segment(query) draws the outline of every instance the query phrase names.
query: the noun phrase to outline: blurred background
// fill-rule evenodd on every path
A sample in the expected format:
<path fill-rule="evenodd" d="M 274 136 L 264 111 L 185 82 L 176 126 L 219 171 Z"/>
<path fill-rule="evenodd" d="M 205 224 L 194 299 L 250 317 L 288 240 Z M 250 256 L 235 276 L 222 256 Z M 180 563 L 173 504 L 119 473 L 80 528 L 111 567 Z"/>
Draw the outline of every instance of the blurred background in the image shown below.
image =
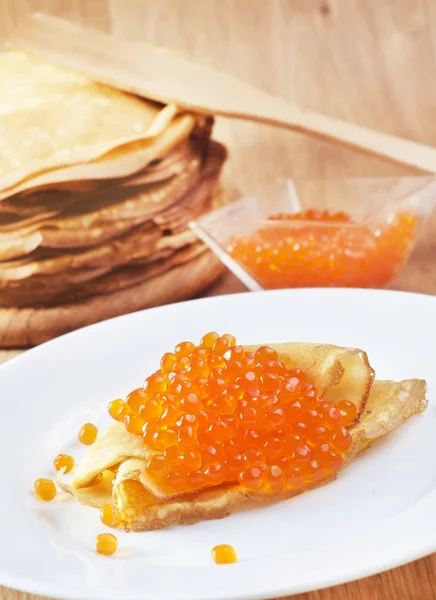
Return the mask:
<path fill-rule="evenodd" d="M 190 58 L 238 76 L 255 86 L 312 110 L 431 145 L 436 145 L 436 76 L 436 3 L 432 0 L 277 0 L 101 0 L 0 0 L 0 40 L 4 41 L 9 33 L 32 12 L 39 11 L 58 16 L 109 32 L 123 39 L 145 41 L 172 49 Z M 225 166 L 225 175 L 240 192 L 248 192 L 282 177 L 386 176 L 408 174 L 408 170 L 379 159 L 303 135 L 246 122 L 217 119 L 213 136 L 227 145 L 230 157 Z M 436 226 L 434 217 L 428 225 L 412 259 L 396 284 L 397 288 L 430 293 L 436 292 L 436 273 L 432 267 L 436 242 L 432 233 Z M 227 272 L 208 294 L 242 291 L 245 287 Z"/>
<path fill-rule="evenodd" d="M 308 108 L 363 125 L 429 144 L 436 144 L 436 127 L 434 100 L 436 94 L 435 59 L 436 4 L 430 0 L 267 0 L 76 0 L 1 0 L 0 36 L 4 38 L 24 17 L 34 11 L 45 12 L 107 31 L 127 40 L 143 40 L 178 51 L 193 59 L 236 75 L 258 87 Z M 281 176 L 320 175 L 324 176 L 397 174 L 405 171 L 384 162 L 298 135 L 264 126 L 219 120 L 215 136 L 225 140 L 232 153 L 227 169 L 236 183 L 245 188 L 252 188 Z"/>
<path fill-rule="evenodd" d="M 26 15 L 36 10 L 59 16 L 107 31 L 127 40 L 145 40 L 180 52 L 193 59 L 234 74 L 261 88 L 305 107 L 376 129 L 436 146 L 436 79 L 435 75 L 436 3 L 432 0 L 278 0 L 103 0 L 1 0 L 0 37 L 4 38 Z M 241 191 L 250 191 L 281 177 L 324 176 L 373 176 L 406 174 L 407 170 L 375 158 L 301 135 L 261 125 L 217 119 L 214 137 L 225 142 L 231 154 L 224 172 Z M 399 280 L 397 287 L 410 288 L 411 281 L 415 292 L 436 292 L 436 274 L 431 267 L 433 260 L 429 251 L 433 235 L 424 235 L 410 264 Z M 214 289 L 216 293 L 241 290 L 243 286 L 227 274 Z"/>

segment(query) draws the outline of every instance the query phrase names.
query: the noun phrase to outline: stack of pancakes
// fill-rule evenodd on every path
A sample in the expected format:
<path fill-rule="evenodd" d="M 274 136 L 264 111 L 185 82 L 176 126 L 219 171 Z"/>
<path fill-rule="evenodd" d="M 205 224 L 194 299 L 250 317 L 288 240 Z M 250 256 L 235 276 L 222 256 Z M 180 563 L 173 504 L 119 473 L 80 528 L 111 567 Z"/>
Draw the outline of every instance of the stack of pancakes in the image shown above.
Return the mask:
<path fill-rule="evenodd" d="M 210 139 L 213 121 L 210 117 L 178 112 L 175 106 L 158 104 L 89 80 L 81 75 L 57 68 L 20 53 L 0 53 L 0 244 L 0 313 L 0 330 L 8 308 L 31 309 L 35 315 L 44 315 L 42 311 L 74 305 L 80 310 L 87 309 L 88 317 L 83 324 L 139 308 L 191 296 L 210 283 L 222 271 L 217 261 L 189 229 L 188 222 L 225 200 L 218 181 L 226 155 L 225 147 Z M 144 290 L 144 303 L 138 297 L 138 290 Z M 133 294 L 137 299 L 134 305 L 128 303 Z M 71 328 L 64 322 L 61 332 Z M 162 281 L 166 291 L 161 293 Z"/>

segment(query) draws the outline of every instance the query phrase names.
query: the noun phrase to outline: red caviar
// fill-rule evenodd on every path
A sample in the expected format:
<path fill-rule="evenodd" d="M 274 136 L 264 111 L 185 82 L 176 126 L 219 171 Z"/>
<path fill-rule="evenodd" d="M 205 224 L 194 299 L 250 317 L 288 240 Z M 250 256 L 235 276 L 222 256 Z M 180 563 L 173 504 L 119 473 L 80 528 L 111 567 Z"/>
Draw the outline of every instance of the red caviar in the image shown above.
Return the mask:
<path fill-rule="evenodd" d="M 110 527 L 117 527 L 120 521 L 119 518 L 115 518 L 112 504 L 106 504 L 101 508 L 100 513 L 100 519 L 102 523 Z"/>
<path fill-rule="evenodd" d="M 230 545 L 226 544 L 222 544 L 214 547 L 211 552 L 213 560 L 217 564 L 229 564 L 237 562 L 237 555 L 235 549 Z"/>
<path fill-rule="evenodd" d="M 228 248 L 229 254 L 238 262 L 265 288 L 308 287 L 381 287 L 387 285 L 397 273 L 405 261 L 417 234 L 419 219 L 409 214 L 399 213 L 378 228 L 365 222 L 357 223 L 345 212 L 333 213 L 326 211 L 309 210 L 298 213 L 273 215 L 268 220 L 287 223 L 289 225 L 259 229 L 250 236 L 231 239 Z"/>
<path fill-rule="evenodd" d="M 116 420 L 123 421 L 128 432 L 143 436 L 144 441 L 154 453 L 147 465 L 148 474 L 165 490 L 172 493 L 198 489 L 227 482 L 239 482 L 244 488 L 252 490 L 264 489 L 275 493 L 288 489 L 297 489 L 305 484 L 315 482 L 340 470 L 343 464 L 343 456 L 352 441 L 347 428 L 357 418 L 355 405 L 344 399 L 337 406 L 320 398 L 301 370 L 285 367 L 274 349 L 264 346 L 251 353 L 236 345 L 235 337 L 212 332 L 204 335 L 198 347 L 188 341 L 178 344 L 173 353 L 164 354 L 160 369 L 145 380 L 143 388 L 135 390 L 127 397 L 127 405 L 118 400 L 109 404 L 109 412 Z"/>
<path fill-rule="evenodd" d="M 98 432 L 97 428 L 94 424 L 90 423 L 85 423 L 81 428 L 78 433 L 78 439 L 82 444 L 87 445 L 92 445 L 95 441 L 97 437 Z"/>
<path fill-rule="evenodd" d="M 112 555 L 116 551 L 118 544 L 117 538 L 113 535 L 108 533 L 104 533 L 96 536 L 96 552 L 102 555 L 108 555 L 106 556 Z"/>
<path fill-rule="evenodd" d="M 73 469 L 74 465 L 74 459 L 71 455 L 60 454 L 55 457 L 54 462 L 54 466 L 57 471 L 58 471 L 63 468 L 64 469 L 64 473 L 68 473 L 69 472 Z"/>
<path fill-rule="evenodd" d="M 43 478 L 38 478 L 34 483 L 34 489 L 38 497 L 42 500 L 47 502 L 53 500 L 56 495 L 56 488 L 55 483 L 51 480 Z"/>

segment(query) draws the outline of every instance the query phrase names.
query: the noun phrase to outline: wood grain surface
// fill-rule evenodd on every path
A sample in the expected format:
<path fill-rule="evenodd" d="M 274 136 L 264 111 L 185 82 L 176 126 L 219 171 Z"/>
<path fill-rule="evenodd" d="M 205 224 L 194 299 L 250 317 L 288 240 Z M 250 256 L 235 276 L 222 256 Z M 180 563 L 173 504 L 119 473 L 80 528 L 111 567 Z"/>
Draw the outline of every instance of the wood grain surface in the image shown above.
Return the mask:
<path fill-rule="evenodd" d="M 431 0 L 0 0 L 0 40 L 30 11 L 38 10 L 76 20 L 129 39 L 144 40 L 178 50 L 195 59 L 235 74 L 262 88 L 317 111 L 436 146 L 436 1 Z M 282 176 L 374 176 L 406 174 L 405 170 L 358 153 L 299 135 L 263 126 L 222 120 L 217 123 L 216 136 L 228 144 L 231 154 L 226 173 L 241 190 L 248 191 Z M 321 591 L 295 596 L 293 600 L 436 600 L 436 555 L 367 579 Z M 408 265 L 394 288 L 436 295 L 436 213 L 429 223 Z M 212 295 L 242 291 L 243 287 L 229 274 L 207 293 Z M 37 600 L 32 596 L 0 587 L 1 600 Z M 6 361 L 17 353 L 0 352 L 0 361 Z"/>

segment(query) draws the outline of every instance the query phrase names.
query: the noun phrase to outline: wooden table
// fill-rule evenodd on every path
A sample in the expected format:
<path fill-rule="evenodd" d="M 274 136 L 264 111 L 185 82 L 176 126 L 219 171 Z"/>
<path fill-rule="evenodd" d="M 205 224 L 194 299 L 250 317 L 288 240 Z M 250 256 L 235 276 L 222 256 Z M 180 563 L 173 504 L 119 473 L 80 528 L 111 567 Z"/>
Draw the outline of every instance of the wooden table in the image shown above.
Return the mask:
<path fill-rule="evenodd" d="M 145 40 L 181 51 L 191 57 L 235 74 L 262 88 L 312 109 L 436 146 L 436 0 L 259 0 L 0 0 L 0 36 L 6 35 L 22 16 L 33 10 L 45 11 L 109 31 L 129 39 Z M 232 151 L 227 173 L 242 190 L 249 190 L 283 176 L 373 176 L 406 174 L 405 170 L 376 159 L 298 135 L 252 124 L 221 121 L 216 126 L 216 136 L 224 140 Z M 428 600 L 436 598 L 436 555 L 395 570 L 357 582 L 294 597 L 298 600 L 391 600 Z M 408 266 L 395 286 L 400 289 L 436 294 L 436 214 L 429 224 Z M 231 293 L 244 288 L 229 274 L 209 294 Z M 0 599 L 5 600 L 37 600 L 33 597 L 0 587 Z M 9 351 L 0 353 L 2 362 L 18 353 Z"/>

